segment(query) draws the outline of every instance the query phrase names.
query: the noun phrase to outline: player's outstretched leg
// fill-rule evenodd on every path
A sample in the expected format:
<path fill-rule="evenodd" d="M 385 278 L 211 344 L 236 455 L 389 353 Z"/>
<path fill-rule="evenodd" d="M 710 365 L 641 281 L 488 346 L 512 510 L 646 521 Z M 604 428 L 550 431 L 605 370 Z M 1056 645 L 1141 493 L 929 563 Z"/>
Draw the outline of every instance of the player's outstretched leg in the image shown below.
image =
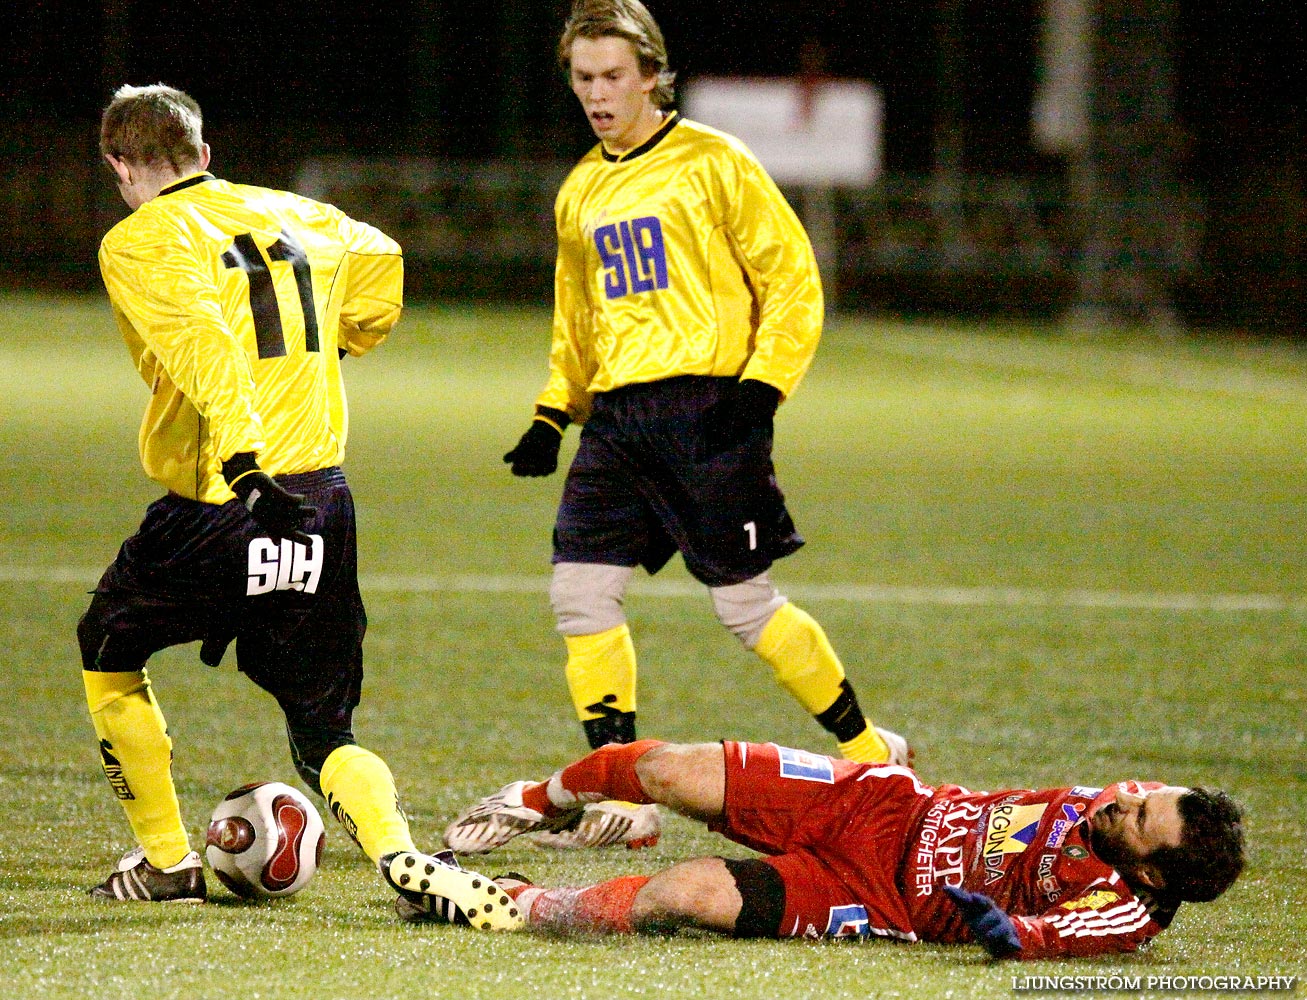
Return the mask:
<path fill-rule="evenodd" d="M 633 933 L 636 928 L 632 920 L 632 911 L 637 895 L 651 879 L 646 876 L 626 876 L 591 886 L 547 890 L 536 886 L 519 873 L 508 873 L 496 879 L 496 885 L 523 913 L 523 925 L 534 929 L 556 933 Z M 419 904 L 402 897 L 396 902 L 396 913 L 407 922 L 464 923 L 460 913 L 450 914 L 446 908 Z M 530 921 L 524 914 L 533 910 Z"/>
<path fill-rule="evenodd" d="M 534 885 L 516 872 L 499 876 L 495 881 L 522 911 L 526 928 L 550 933 L 623 934 L 642 932 L 665 933 L 686 927 L 745 936 L 773 936 L 771 929 L 738 924 L 743 904 L 740 885 L 729 863 L 720 858 L 697 858 L 649 876 L 624 876 L 588 886 L 546 888 Z M 408 904 L 401 900 L 396 907 L 401 918 L 415 922 L 446 922 L 450 919 L 441 913 Z"/>
<path fill-rule="evenodd" d="M 632 850 L 655 846 L 661 837 L 661 819 L 657 805 L 648 796 L 635 773 L 635 763 L 649 750 L 661 745 L 658 741 L 639 741 L 631 739 L 617 741 L 622 747 L 612 745 L 597 747 L 600 752 L 589 756 L 557 773 L 544 785 L 545 815 L 551 818 L 556 810 L 559 815 L 543 828 L 530 833 L 529 840 L 538 846 L 554 850 L 583 849 L 622 845 Z M 579 811 L 574 810 L 577 802 L 585 803 Z"/>
<path fill-rule="evenodd" d="M 428 856 L 414 851 L 403 851 L 383 856 L 378 864 L 382 874 L 403 900 L 396 904 L 400 916 L 407 920 L 420 919 L 440 919 L 452 923 L 463 923 L 481 930 L 518 930 L 524 926 L 524 918 L 515 901 L 489 877 L 462 868 L 450 851 Z M 419 912 L 425 917 L 413 917 Z"/>
<path fill-rule="evenodd" d="M 489 851 L 523 832 L 535 837 L 578 816 L 611 815 L 619 810 L 629 817 L 631 806 L 665 806 L 683 815 L 707 823 L 721 818 L 724 805 L 725 766 L 722 744 L 668 744 L 651 739 L 628 744 L 609 744 L 568 765 L 543 782 L 516 782 L 470 807 L 448 826 L 444 835 L 447 846 L 468 853 Z M 655 841 L 659 829 L 643 830 L 631 822 L 619 828 L 615 842 L 628 844 L 642 832 Z"/>
<path fill-rule="evenodd" d="M 656 842 L 661 828 L 654 805 L 635 772 L 636 762 L 647 752 L 665 744 L 650 740 L 604 746 L 560 771 L 544 782 L 515 781 L 463 811 L 444 831 L 445 846 L 461 853 L 484 853 L 500 846 L 522 833 L 531 833 L 534 839 L 549 832 L 570 840 L 567 844 L 547 843 L 542 846 L 591 847 L 617 843 L 644 847 Z"/>

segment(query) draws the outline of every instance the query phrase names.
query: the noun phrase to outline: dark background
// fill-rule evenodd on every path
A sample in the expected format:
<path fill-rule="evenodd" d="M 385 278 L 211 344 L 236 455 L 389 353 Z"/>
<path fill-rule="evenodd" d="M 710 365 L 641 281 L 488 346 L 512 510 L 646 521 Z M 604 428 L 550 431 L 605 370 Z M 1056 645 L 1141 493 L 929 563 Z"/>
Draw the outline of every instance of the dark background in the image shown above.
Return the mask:
<path fill-rule="evenodd" d="M 117 84 L 165 82 L 189 91 L 203 106 L 217 172 L 233 179 L 286 187 L 303 157 L 327 153 L 486 158 L 573 159 L 594 142 L 554 63 L 554 44 L 567 12 L 567 0 L 467 3 L 192 3 L 107 1 L 99 4 L 34 3 L 10 9 L 0 60 L 0 129 L 4 130 L 0 226 L 8 230 L 0 270 L 30 280 L 53 271 L 69 281 L 84 273 L 88 228 L 61 243 L 52 232 L 63 213 L 102 228 L 114 218 L 102 195 L 72 196 L 72 179 L 23 177 L 30 172 L 78 172 L 77 163 L 95 160 L 96 118 Z M 1288 3 L 1177 3 L 1174 60 L 1178 180 L 1195 188 L 1209 209 L 1202 262 L 1217 283 L 1204 306 L 1216 319 L 1295 334 L 1300 321 L 1303 244 L 1303 27 Z M 880 86 L 886 105 L 885 164 L 891 174 L 926 174 L 931 167 L 939 105 L 939 2 L 828 2 L 816 10 L 793 0 L 655 0 L 649 5 L 665 31 L 672 62 L 682 79 L 715 74 L 793 75 L 816 44 L 831 75 L 865 78 Z M 1037 81 L 1042 3 L 976 1 L 953 3 L 961 22 L 963 167 L 968 174 L 1060 178 L 1066 164 L 1037 150 L 1031 140 L 1031 101 Z M 1259 287 L 1269 282 L 1279 289 L 1268 301 L 1258 301 Z"/>

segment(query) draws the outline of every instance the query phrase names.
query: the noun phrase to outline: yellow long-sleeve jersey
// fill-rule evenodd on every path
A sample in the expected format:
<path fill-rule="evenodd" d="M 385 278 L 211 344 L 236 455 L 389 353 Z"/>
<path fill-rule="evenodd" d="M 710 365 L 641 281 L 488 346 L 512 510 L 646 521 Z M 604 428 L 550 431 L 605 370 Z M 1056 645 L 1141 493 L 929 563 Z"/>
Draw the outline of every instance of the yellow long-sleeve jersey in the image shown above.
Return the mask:
<path fill-rule="evenodd" d="M 238 452 L 256 452 L 260 467 L 271 475 L 312 471 L 342 462 L 349 422 L 337 348 L 359 356 L 384 340 L 402 309 L 403 266 L 400 245 L 375 228 L 354 220 L 333 207 L 285 192 L 224 182 L 202 172 L 179 180 L 116 225 L 102 240 L 98 259 L 117 323 L 137 369 L 152 392 L 139 431 L 139 451 L 146 473 L 175 494 L 221 504 L 233 498 L 221 474 L 221 463 Z"/>
<path fill-rule="evenodd" d="M 555 204 L 558 247 L 549 381 L 537 402 L 584 421 L 594 394 L 627 384 L 690 374 L 761 379 L 790 395 L 808 369 L 822 331 L 823 303 L 820 279 L 810 243 L 797 217 L 752 153 L 738 139 L 673 114 L 652 138 L 618 157 L 598 145 L 579 162 L 562 185 Z"/>

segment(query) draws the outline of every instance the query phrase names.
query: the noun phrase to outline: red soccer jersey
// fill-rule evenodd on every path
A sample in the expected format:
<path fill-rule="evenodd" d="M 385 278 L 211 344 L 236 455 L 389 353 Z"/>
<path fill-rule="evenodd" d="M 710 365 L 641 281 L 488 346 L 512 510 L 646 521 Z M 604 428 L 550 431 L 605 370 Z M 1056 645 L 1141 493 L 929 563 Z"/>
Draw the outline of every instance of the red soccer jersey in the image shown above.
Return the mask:
<path fill-rule="evenodd" d="M 1116 785 L 1105 789 L 1083 787 L 974 793 L 957 786 L 940 786 L 909 837 L 899 871 L 899 885 L 915 932 L 921 940 L 950 943 L 972 940 L 957 908 L 942 890 L 944 883 L 986 894 L 1011 916 L 1023 948 L 1018 957 L 1035 958 L 1134 950 L 1167 926 L 1174 912 L 1131 890 L 1119 873 L 1092 853 L 1086 817 L 1097 804 L 1114 800 Z M 1130 782 L 1137 789 L 1155 789 L 1162 784 Z"/>

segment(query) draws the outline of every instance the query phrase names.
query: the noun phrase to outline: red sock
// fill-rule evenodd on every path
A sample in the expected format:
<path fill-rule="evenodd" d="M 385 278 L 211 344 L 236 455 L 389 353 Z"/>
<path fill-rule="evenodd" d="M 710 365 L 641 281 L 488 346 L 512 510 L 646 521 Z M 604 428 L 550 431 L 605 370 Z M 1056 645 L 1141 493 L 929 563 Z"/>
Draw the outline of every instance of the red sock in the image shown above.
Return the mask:
<path fill-rule="evenodd" d="M 645 804 L 653 802 L 640 783 L 635 771 L 636 761 L 647 752 L 665 743 L 658 740 L 640 740 L 629 744 L 610 744 L 596 750 L 558 772 L 548 781 L 526 787 L 522 792 L 523 804 L 546 815 L 557 814 L 559 806 L 566 806 L 578 801 L 597 801 L 605 799 Z M 552 785 L 555 795 L 564 798 L 562 802 L 551 801 L 549 793 Z"/>
<path fill-rule="evenodd" d="M 529 926 L 555 930 L 606 933 L 633 933 L 631 911 L 637 894 L 650 879 L 646 876 L 625 876 L 584 888 L 558 888 L 539 890 L 527 901 Z"/>

